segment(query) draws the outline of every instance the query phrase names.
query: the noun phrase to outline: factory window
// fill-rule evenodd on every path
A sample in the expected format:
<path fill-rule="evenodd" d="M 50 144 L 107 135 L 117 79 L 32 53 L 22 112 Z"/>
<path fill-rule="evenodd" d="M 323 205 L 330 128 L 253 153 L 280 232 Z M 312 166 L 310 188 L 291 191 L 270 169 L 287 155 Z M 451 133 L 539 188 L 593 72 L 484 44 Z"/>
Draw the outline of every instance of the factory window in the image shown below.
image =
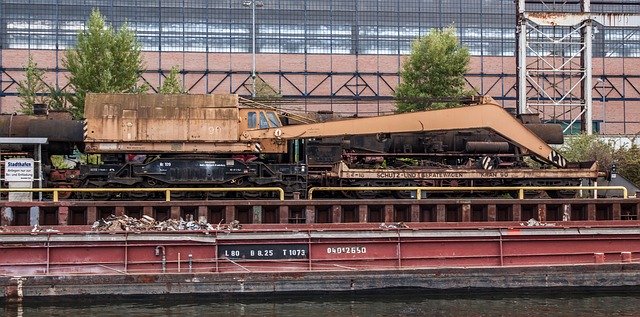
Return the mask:
<path fill-rule="evenodd" d="M 268 123 L 264 113 L 262 112 L 260 112 L 260 119 L 259 126 L 261 129 L 268 128 Z"/>
<path fill-rule="evenodd" d="M 269 120 L 269 126 L 272 127 L 280 127 L 281 125 L 275 113 L 273 112 L 267 112 L 267 116 Z"/>
<path fill-rule="evenodd" d="M 257 120 L 256 112 L 249 112 L 247 118 L 248 128 L 255 128 L 256 126 Z"/>

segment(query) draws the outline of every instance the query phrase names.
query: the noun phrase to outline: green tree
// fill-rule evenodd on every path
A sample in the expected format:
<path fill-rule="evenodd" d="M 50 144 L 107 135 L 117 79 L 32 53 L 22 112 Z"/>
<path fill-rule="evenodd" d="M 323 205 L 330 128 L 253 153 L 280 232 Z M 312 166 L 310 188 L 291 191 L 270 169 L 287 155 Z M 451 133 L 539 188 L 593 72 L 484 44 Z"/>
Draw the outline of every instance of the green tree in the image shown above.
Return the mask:
<path fill-rule="evenodd" d="M 618 173 L 636 185 L 640 187 L 640 149 L 636 144 L 635 139 L 632 140 L 632 145 L 628 147 L 622 146 L 618 146 L 612 141 L 607 141 L 597 135 L 593 135 L 581 134 L 568 139 L 562 147 L 560 151 L 567 160 L 577 162 L 590 161 L 594 161 L 598 162 L 599 168 L 605 170 L 610 170 L 613 164 L 616 165 Z"/>
<path fill-rule="evenodd" d="M 105 93 L 134 93 L 146 90 L 144 86 L 140 87 L 137 86 L 139 75 L 144 69 L 140 53 L 141 47 L 134 34 L 128 27 L 126 23 L 117 31 L 105 24 L 104 18 L 97 9 L 94 9 L 87 22 L 86 29 L 78 33 L 76 47 L 67 51 L 62 63 L 69 72 L 69 79 L 70 87 L 75 91 L 74 95 L 68 95 L 74 117 L 79 118 L 83 117 L 85 95 L 90 92 Z"/>
<path fill-rule="evenodd" d="M 597 161 L 601 168 L 609 168 L 616 159 L 616 150 L 614 144 L 605 140 L 594 134 L 590 135 L 586 134 L 581 134 L 567 138 L 564 144 L 560 149 L 560 151 L 567 160 L 573 162 Z"/>
<path fill-rule="evenodd" d="M 397 112 L 406 112 L 453 107 L 460 104 L 454 101 L 471 93 L 465 90 L 465 83 L 464 76 L 467 71 L 470 58 L 468 49 L 460 44 L 453 26 L 443 29 L 434 29 L 427 35 L 413 41 L 411 53 L 403 65 L 400 73 L 401 81 L 396 90 L 395 97 L 397 101 Z M 447 102 L 436 102 L 439 100 L 454 100 Z"/>
<path fill-rule="evenodd" d="M 68 105 L 67 100 L 69 94 L 64 91 L 64 90 L 57 86 L 48 86 L 49 91 L 48 100 L 47 104 L 49 109 L 54 110 L 68 110 Z"/>
<path fill-rule="evenodd" d="M 178 77 L 179 73 L 179 70 L 177 66 L 173 66 L 171 70 L 168 76 L 167 76 L 162 84 L 158 89 L 159 93 L 164 94 L 183 94 L 184 90 L 182 89 L 182 85 Z"/>
<path fill-rule="evenodd" d="M 633 144 L 630 148 L 625 148 L 621 150 L 621 154 L 618 162 L 617 163 L 618 168 L 618 172 L 627 179 L 632 182 L 637 186 L 640 187 L 640 148 L 634 141 Z"/>
<path fill-rule="evenodd" d="M 20 112 L 24 114 L 34 114 L 34 104 L 45 103 L 46 99 L 46 93 L 48 89 L 47 85 L 43 80 L 44 70 L 40 69 L 30 53 L 28 59 L 26 66 L 25 79 L 19 82 L 17 89 L 19 96 Z"/>
<path fill-rule="evenodd" d="M 282 99 L 282 95 L 272 87 L 258 75 L 255 80 L 255 90 L 256 88 L 255 96 L 255 100 L 260 101 L 276 101 Z"/>

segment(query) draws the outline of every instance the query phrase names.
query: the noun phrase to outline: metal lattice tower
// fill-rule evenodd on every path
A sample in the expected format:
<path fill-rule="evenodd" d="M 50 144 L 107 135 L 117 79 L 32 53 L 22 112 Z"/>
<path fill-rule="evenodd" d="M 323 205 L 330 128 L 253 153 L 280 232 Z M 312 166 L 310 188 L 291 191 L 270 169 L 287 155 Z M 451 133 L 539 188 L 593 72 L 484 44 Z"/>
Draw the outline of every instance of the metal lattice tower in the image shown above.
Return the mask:
<path fill-rule="evenodd" d="M 518 0 L 516 5 L 517 15 L 517 96 L 519 113 L 537 112 L 542 114 L 544 120 L 569 122 L 568 128 L 579 119 L 581 123 L 581 131 L 591 134 L 593 130 L 592 84 L 592 38 L 594 25 L 605 27 L 640 27 L 640 14 L 591 13 L 591 0 L 569 1 L 542 0 L 532 1 Z M 615 0 L 606 3 L 614 4 Z M 602 0 L 598 4 L 605 4 Z"/>

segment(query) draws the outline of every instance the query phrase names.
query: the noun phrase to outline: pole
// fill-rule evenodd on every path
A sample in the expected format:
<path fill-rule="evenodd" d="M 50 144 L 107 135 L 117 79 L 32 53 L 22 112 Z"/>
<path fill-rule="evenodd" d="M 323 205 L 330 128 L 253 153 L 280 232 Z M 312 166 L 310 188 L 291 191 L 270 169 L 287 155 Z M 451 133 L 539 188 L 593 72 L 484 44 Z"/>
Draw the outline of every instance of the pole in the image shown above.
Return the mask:
<path fill-rule="evenodd" d="M 252 13 L 252 76 L 252 93 L 251 91 L 252 98 L 256 98 L 256 16 L 255 12 L 256 6 L 256 0 L 251 1 Z"/>
<path fill-rule="evenodd" d="M 518 85 L 517 94 L 517 105 L 518 113 L 521 114 L 529 113 L 527 105 L 527 81 L 526 64 L 527 42 L 526 36 L 527 30 L 526 19 L 524 18 L 525 8 L 525 0 L 517 0 L 517 31 L 516 29 L 517 36 L 517 87 Z"/>
<path fill-rule="evenodd" d="M 602 83 L 602 93 L 601 91 L 602 97 L 602 109 L 603 119 L 603 123 L 606 122 L 606 113 L 605 100 L 606 96 L 605 89 L 605 78 L 604 75 L 601 79 Z M 598 132 L 600 132 L 599 130 Z"/>
<path fill-rule="evenodd" d="M 585 102 L 584 107 L 584 119 L 583 126 L 587 135 L 591 135 L 593 132 L 593 111 L 592 88 L 592 20 L 588 20 L 584 22 L 584 26 L 582 34 L 584 43 L 584 50 L 582 54 L 582 66 L 584 69 L 583 94 L 582 98 Z M 587 14 L 591 13 L 590 6 L 590 0 L 583 0 L 581 11 Z"/>

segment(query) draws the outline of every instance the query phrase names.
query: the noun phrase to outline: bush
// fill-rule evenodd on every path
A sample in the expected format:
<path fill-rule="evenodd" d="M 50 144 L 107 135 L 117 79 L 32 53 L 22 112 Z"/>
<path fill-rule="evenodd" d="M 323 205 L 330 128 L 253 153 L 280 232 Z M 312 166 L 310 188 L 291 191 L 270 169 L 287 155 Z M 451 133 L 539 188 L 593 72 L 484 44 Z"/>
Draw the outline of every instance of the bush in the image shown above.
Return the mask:
<path fill-rule="evenodd" d="M 567 160 L 576 162 L 587 161 L 597 161 L 601 169 L 609 171 L 614 164 L 617 166 L 617 172 L 624 177 L 638 186 L 640 185 L 640 149 L 635 143 L 635 138 L 632 139 L 631 146 L 627 146 L 618 145 L 613 141 L 608 141 L 597 135 L 591 135 L 583 134 L 569 138 L 562 147 L 560 151 Z"/>

